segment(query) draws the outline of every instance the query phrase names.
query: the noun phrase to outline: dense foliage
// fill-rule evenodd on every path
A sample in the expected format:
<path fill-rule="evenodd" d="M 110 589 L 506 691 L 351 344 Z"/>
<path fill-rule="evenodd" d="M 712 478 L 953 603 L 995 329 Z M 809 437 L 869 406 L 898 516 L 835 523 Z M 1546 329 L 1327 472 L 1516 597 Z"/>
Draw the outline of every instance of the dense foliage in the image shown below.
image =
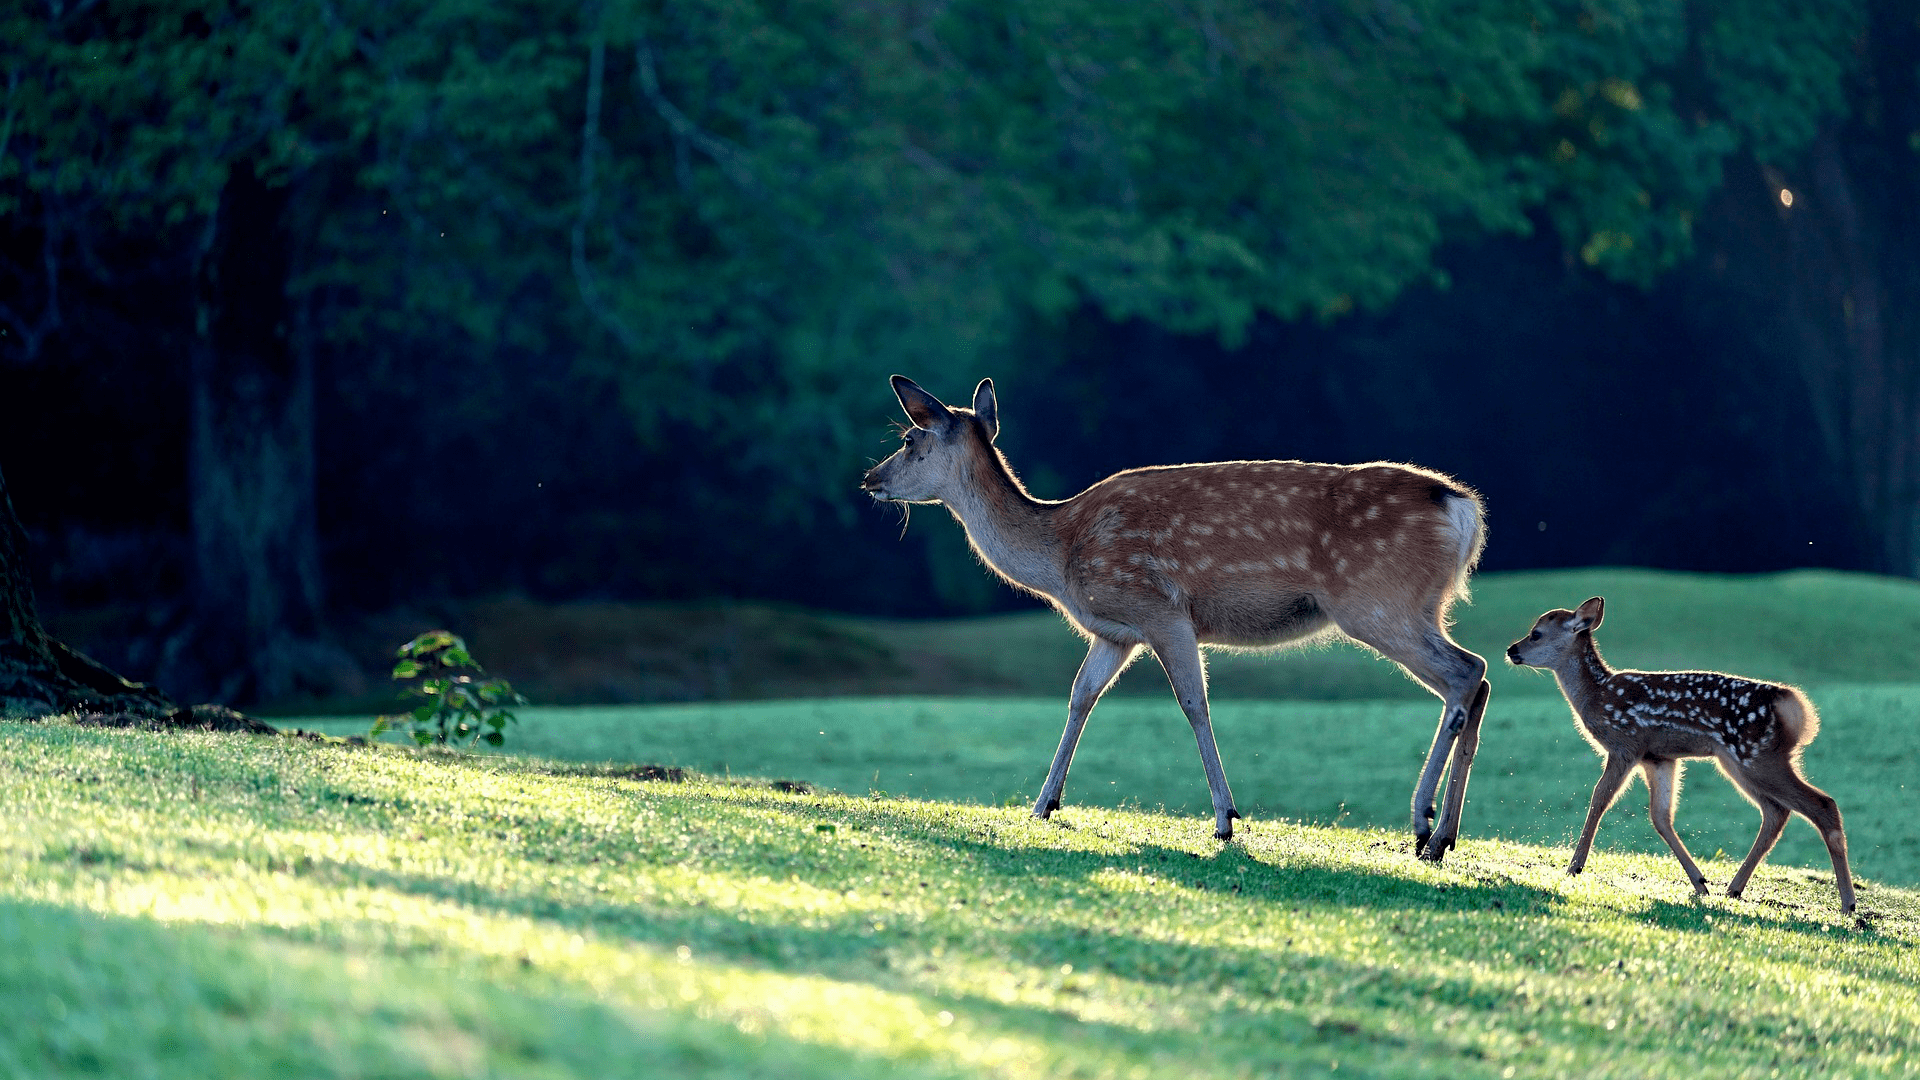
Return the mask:
<path fill-rule="evenodd" d="M 575 516 L 573 549 L 638 568 L 700 519 L 714 536 L 816 525 L 820 561 L 845 544 L 847 476 L 874 443 L 885 373 L 905 369 L 942 386 L 1047 373 L 1106 327 L 1136 327 L 1232 351 L 1285 322 L 1333 322 L 1448 283 L 1442 245 L 1540 232 L 1592 280 L 1646 285 L 1687 260 L 1730 175 L 1742 200 L 1787 186 L 1835 138 L 1859 213 L 1845 221 L 1804 214 L 1807 245 L 1892 217 L 1914 168 L 1896 152 L 1873 174 L 1848 147 L 1905 146 L 1914 33 L 1893 3 L 1681 0 L 1341 0 L 1303 5 L 997 0 L 895 5 L 722 0 L 548 4 L 348 0 L 84 0 L 16 5 L 0 16 L 7 114 L 0 128 L 0 352 L 16 365 L 87 364 L 133 381 L 207 332 L 215 240 L 252 176 L 283 194 L 268 232 L 285 255 L 286 334 L 314 359 L 320 407 L 352 431 L 321 447 L 320 485 L 349 453 L 354 482 L 412 472 L 395 504 L 438 506 L 445 487 L 416 474 L 417 461 L 454 463 L 501 444 L 583 442 L 549 465 L 639 454 L 632 508 Z M 1907 266 L 1891 239 L 1828 298 L 1810 260 L 1753 285 L 1750 308 L 1784 311 L 1783 292 L 1819 300 L 1781 371 L 1803 361 L 1830 471 L 1863 480 L 1840 498 L 1880 548 L 1855 563 L 1907 572 L 1912 528 L 1901 520 L 1911 441 L 1859 404 L 1880 391 L 1832 377 L 1867 354 L 1889 358 L 1878 386 L 1913 393 L 1912 333 L 1886 300 Z M 505 452 L 495 518 L 535 514 L 522 485 Z M 627 435 L 554 434 L 617 400 Z M 1870 303 L 1890 313 L 1872 341 L 1833 313 Z M 1393 377 L 1421 378 L 1415 355 Z"/>

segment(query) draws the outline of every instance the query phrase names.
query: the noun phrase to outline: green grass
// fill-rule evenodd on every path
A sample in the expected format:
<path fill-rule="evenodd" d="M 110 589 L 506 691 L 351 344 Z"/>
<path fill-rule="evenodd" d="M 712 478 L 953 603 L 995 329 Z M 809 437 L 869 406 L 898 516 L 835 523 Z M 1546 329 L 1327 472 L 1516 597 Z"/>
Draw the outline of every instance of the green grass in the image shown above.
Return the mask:
<path fill-rule="evenodd" d="M 1475 581 L 1475 603 L 1457 608 L 1459 640 L 1495 661 L 1494 689 L 1470 796 L 1464 833 L 1570 847 L 1601 764 L 1580 736 L 1551 676 L 1499 662 L 1506 643 L 1524 634 L 1540 612 L 1600 593 L 1610 598 L 1601 645 L 1619 666 L 1717 668 L 1805 685 L 1824 716 L 1823 732 L 1806 754 L 1808 776 L 1840 801 L 1857 872 L 1891 882 L 1920 886 L 1920 838 L 1904 820 L 1920 786 L 1911 774 L 1920 741 L 1920 583 L 1821 571 L 1745 577 L 1608 569 L 1485 575 Z M 1060 733 L 1081 642 L 1050 614 L 912 623 L 860 622 L 910 669 L 938 674 L 932 685 L 998 688 L 970 698 L 807 698 L 783 701 L 527 710 L 509 749 L 555 759 L 662 763 L 707 773 L 789 777 L 857 795 L 876 790 L 919 798 L 1003 805 L 1036 796 Z M 1331 644 L 1273 655 L 1215 653 L 1211 659 L 1216 733 L 1240 809 L 1257 823 L 1282 818 L 1398 829 L 1438 716 L 1438 701 L 1389 664 L 1354 646 Z M 1070 806 L 1161 808 L 1180 815 L 1208 815 L 1210 806 L 1191 737 L 1155 662 L 1138 663 L 1097 711 L 1079 748 L 1066 794 Z M 1758 813 L 1703 761 L 1682 797 L 1676 823 L 1695 854 L 1743 856 L 1758 826 Z M 1602 826 L 1599 851 L 1665 852 L 1647 819 L 1637 782 Z M 1779 864 L 1824 868 L 1827 854 L 1813 830 L 1797 818 L 1772 857 Z M 339 734 L 365 730 L 368 719 L 289 721 Z M 813 634 L 809 663 L 831 664 Z M 878 688 L 899 688 L 894 678 L 876 676 Z"/>
<path fill-rule="evenodd" d="M 910 797 L 997 805 L 1031 803 L 1045 776 L 1065 718 L 1065 700 L 864 698 L 597 708 L 527 709 L 508 737 L 512 752 L 579 761 L 653 762 L 713 774 L 791 778 L 858 795 L 875 790 Z M 1326 702 L 1221 701 L 1213 708 L 1217 740 L 1239 807 L 1255 828 L 1280 817 L 1326 824 L 1400 828 L 1408 821 L 1408 800 L 1441 710 L 1432 697 L 1422 701 Z M 1823 731 L 1805 754 L 1805 771 L 1843 808 L 1856 874 L 1920 886 L 1920 842 L 1905 812 L 1920 791 L 1920 685 L 1857 685 L 1810 688 L 1823 717 Z M 1496 693 L 1485 719 L 1463 833 L 1571 847 L 1601 765 L 1560 698 Z M 1188 725 L 1169 696 L 1103 700 L 1082 739 L 1065 792 L 1068 807 L 1149 808 L 1210 820 L 1210 801 Z M 1760 816 L 1708 762 L 1694 762 L 1679 803 L 1675 824 L 1694 854 L 1745 856 Z M 1608 816 L 1599 835 L 1598 851 L 1666 852 L 1646 817 L 1644 787 L 1636 781 Z M 1771 858 L 1780 865 L 1829 866 L 1816 831 L 1796 817 Z M 299 721 L 340 735 L 366 730 L 367 720 Z"/>
<path fill-rule="evenodd" d="M 1018 809 L 782 792 L 747 784 L 635 782 L 523 759 L 428 754 L 236 736 L 102 732 L 51 722 L 0 726 L 0 1075 L 219 1076 L 1210 1076 L 1713 1077 L 1912 1075 L 1920 1048 L 1920 896 L 1866 878 L 1860 920 L 1840 917 L 1824 874 L 1768 866 L 1743 900 L 1693 899 L 1669 858 L 1615 853 L 1568 880 L 1559 851 L 1472 838 L 1441 868 L 1414 861 L 1399 835 L 1262 820 L 1241 843 L 1219 846 L 1199 818 L 1081 809 L 1039 824 Z"/>
<path fill-rule="evenodd" d="M 1603 594 L 1608 600 L 1605 623 L 1597 635 L 1611 663 L 1644 669 L 1709 668 L 1793 683 L 1920 683 L 1920 582 L 1826 571 L 1740 576 L 1603 568 L 1584 569 L 1478 575 L 1472 582 L 1473 602 L 1454 607 L 1456 640 L 1489 660 L 1496 696 L 1556 694 L 1552 681 L 1508 669 L 1503 660 L 1505 646 L 1526 633 L 1540 613 Z M 928 692 L 1065 696 L 1086 647 L 1054 614 L 1038 612 L 973 619 L 916 621 L 848 620 L 846 625 L 869 632 L 923 678 Z M 1211 688 L 1216 699 L 1425 700 L 1428 693 L 1390 664 L 1355 646 L 1337 642 L 1272 653 L 1214 652 L 1209 659 Z M 1169 692 L 1159 667 L 1148 660 L 1129 669 L 1112 693 L 1162 697 Z M 879 692 L 898 693 L 901 680 L 889 678 L 874 683 Z"/>
<path fill-rule="evenodd" d="M 643 604 L 588 602 L 548 605 L 504 599 L 456 605 L 426 613 L 388 613 L 347 629 L 345 645 L 368 672 L 385 672 L 398 645 L 438 625 L 462 634 L 488 668 L 543 704 L 561 705 L 850 696 L 1065 696 L 1086 647 L 1055 614 L 1043 611 L 969 619 L 899 620 L 856 618 L 753 603 Z M 1502 651 L 1544 611 L 1603 593 L 1610 602 L 1602 638 L 1610 656 L 1627 667 L 1717 667 L 1794 683 L 1920 682 L 1920 582 L 1820 571 L 1744 577 L 1599 568 L 1476 576 L 1474 604 L 1455 606 L 1458 640 L 1493 662 L 1496 694 L 1552 695 L 1551 682 L 1503 671 Z M 1270 654 L 1212 653 L 1211 683 L 1217 699 L 1424 700 L 1427 694 L 1392 665 L 1352 645 L 1329 643 Z M 380 708 L 387 700 L 377 687 L 357 698 L 274 702 L 262 715 L 353 714 Z M 81 647 L 131 616 L 122 608 L 59 619 L 53 630 Z M 1168 688 L 1157 666 L 1147 660 L 1126 673 L 1112 692 L 1120 696 L 1165 697 Z"/>

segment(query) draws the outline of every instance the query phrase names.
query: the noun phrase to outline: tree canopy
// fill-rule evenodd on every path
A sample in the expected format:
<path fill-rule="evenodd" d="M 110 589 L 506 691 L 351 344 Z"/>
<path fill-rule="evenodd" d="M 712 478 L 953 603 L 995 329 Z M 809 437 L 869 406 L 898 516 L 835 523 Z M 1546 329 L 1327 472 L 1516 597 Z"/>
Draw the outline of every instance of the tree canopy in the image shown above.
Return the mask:
<path fill-rule="evenodd" d="M 1902 26 L 1891 0 L 1840 0 L 1814 8 L 1784 0 L 1156 0 L 949 0 L 941 3 L 851 4 L 832 0 L 501 0 L 45 0 L 1 12 L 0 356 L 30 364 L 93 308 L 133 305 L 125 334 L 196 333 L 191 297 L 166 291 L 204 269 L 236 174 L 283 191 L 289 332 L 314 351 L 331 392 L 350 398 L 401 385 L 421 412 L 392 422 L 387 472 L 427 501 L 451 481 L 398 477 L 477 439 L 511 440 L 530 378 L 562 375 L 597 408 L 617 401 L 647 452 L 703 461 L 679 474 L 680 513 L 757 513 L 791 525 L 849 510 L 848 479 L 872 444 L 875 391 L 893 370 L 948 385 L 1038 364 L 1046 343 L 1086 318 L 1240 346 L 1263 323 L 1331 323 L 1447 281 L 1437 254 L 1449 242 L 1549 231 L 1572 267 L 1601 279 L 1645 286 L 1689 257 L 1701 215 L 1733 166 L 1793 171 L 1823 134 L 1854 121 L 1881 28 Z"/>

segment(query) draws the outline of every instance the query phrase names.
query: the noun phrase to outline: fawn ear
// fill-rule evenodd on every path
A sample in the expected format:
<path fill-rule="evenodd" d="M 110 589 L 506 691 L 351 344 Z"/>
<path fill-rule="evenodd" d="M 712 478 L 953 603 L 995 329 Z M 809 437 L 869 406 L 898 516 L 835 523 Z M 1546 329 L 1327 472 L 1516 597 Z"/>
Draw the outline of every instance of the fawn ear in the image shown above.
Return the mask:
<path fill-rule="evenodd" d="M 996 397 L 991 378 L 981 379 L 976 389 L 973 400 L 973 410 L 978 421 L 983 425 L 989 444 L 997 438 L 998 426 Z"/>
<path fill-rule="evenodd" d="M 1600 625 L 1604 616 L 1604 599 L 1596 596 L 1583 603 L 1575 611 L 1575 617 L 1568 625 L 1568 629 L 1575 632 L 1594 629 Z"/>
<path fill-rule="evenodd" d="M 891 383 L 903 409 L 918 428 L 933 429 L 944 426 L 952 417 L 952 413 L 944 404 L 906 377 L 896 374 L 891 377 Z"/>

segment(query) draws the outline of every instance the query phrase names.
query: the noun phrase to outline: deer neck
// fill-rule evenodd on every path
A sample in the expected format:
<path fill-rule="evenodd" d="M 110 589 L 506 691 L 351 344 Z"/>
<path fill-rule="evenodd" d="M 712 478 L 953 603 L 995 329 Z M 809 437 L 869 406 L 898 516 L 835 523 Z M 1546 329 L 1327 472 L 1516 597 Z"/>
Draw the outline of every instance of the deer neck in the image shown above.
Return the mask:
<path fill-rule="evenodd" d="M 1590 635 L 1585 635 L 1576 649 L 1552 670 L 1567 700 L 1584 714 L 1590 705 L 1597 704 L 1603 688 L 1614 673 L 1601 656 Z"/>
<path fill-rule="evenodd" d="M 975 459 L 966 481 L 952 497 L 941 499 L 962 525 L 973 548 L 993 570 L 1017 586 L 1039 594 L 1056 597 L 1065 590 L 1064 556 L 1054 520 L 1054 504 L 1032 498 L 995 451 L 993 461 Z"/>

